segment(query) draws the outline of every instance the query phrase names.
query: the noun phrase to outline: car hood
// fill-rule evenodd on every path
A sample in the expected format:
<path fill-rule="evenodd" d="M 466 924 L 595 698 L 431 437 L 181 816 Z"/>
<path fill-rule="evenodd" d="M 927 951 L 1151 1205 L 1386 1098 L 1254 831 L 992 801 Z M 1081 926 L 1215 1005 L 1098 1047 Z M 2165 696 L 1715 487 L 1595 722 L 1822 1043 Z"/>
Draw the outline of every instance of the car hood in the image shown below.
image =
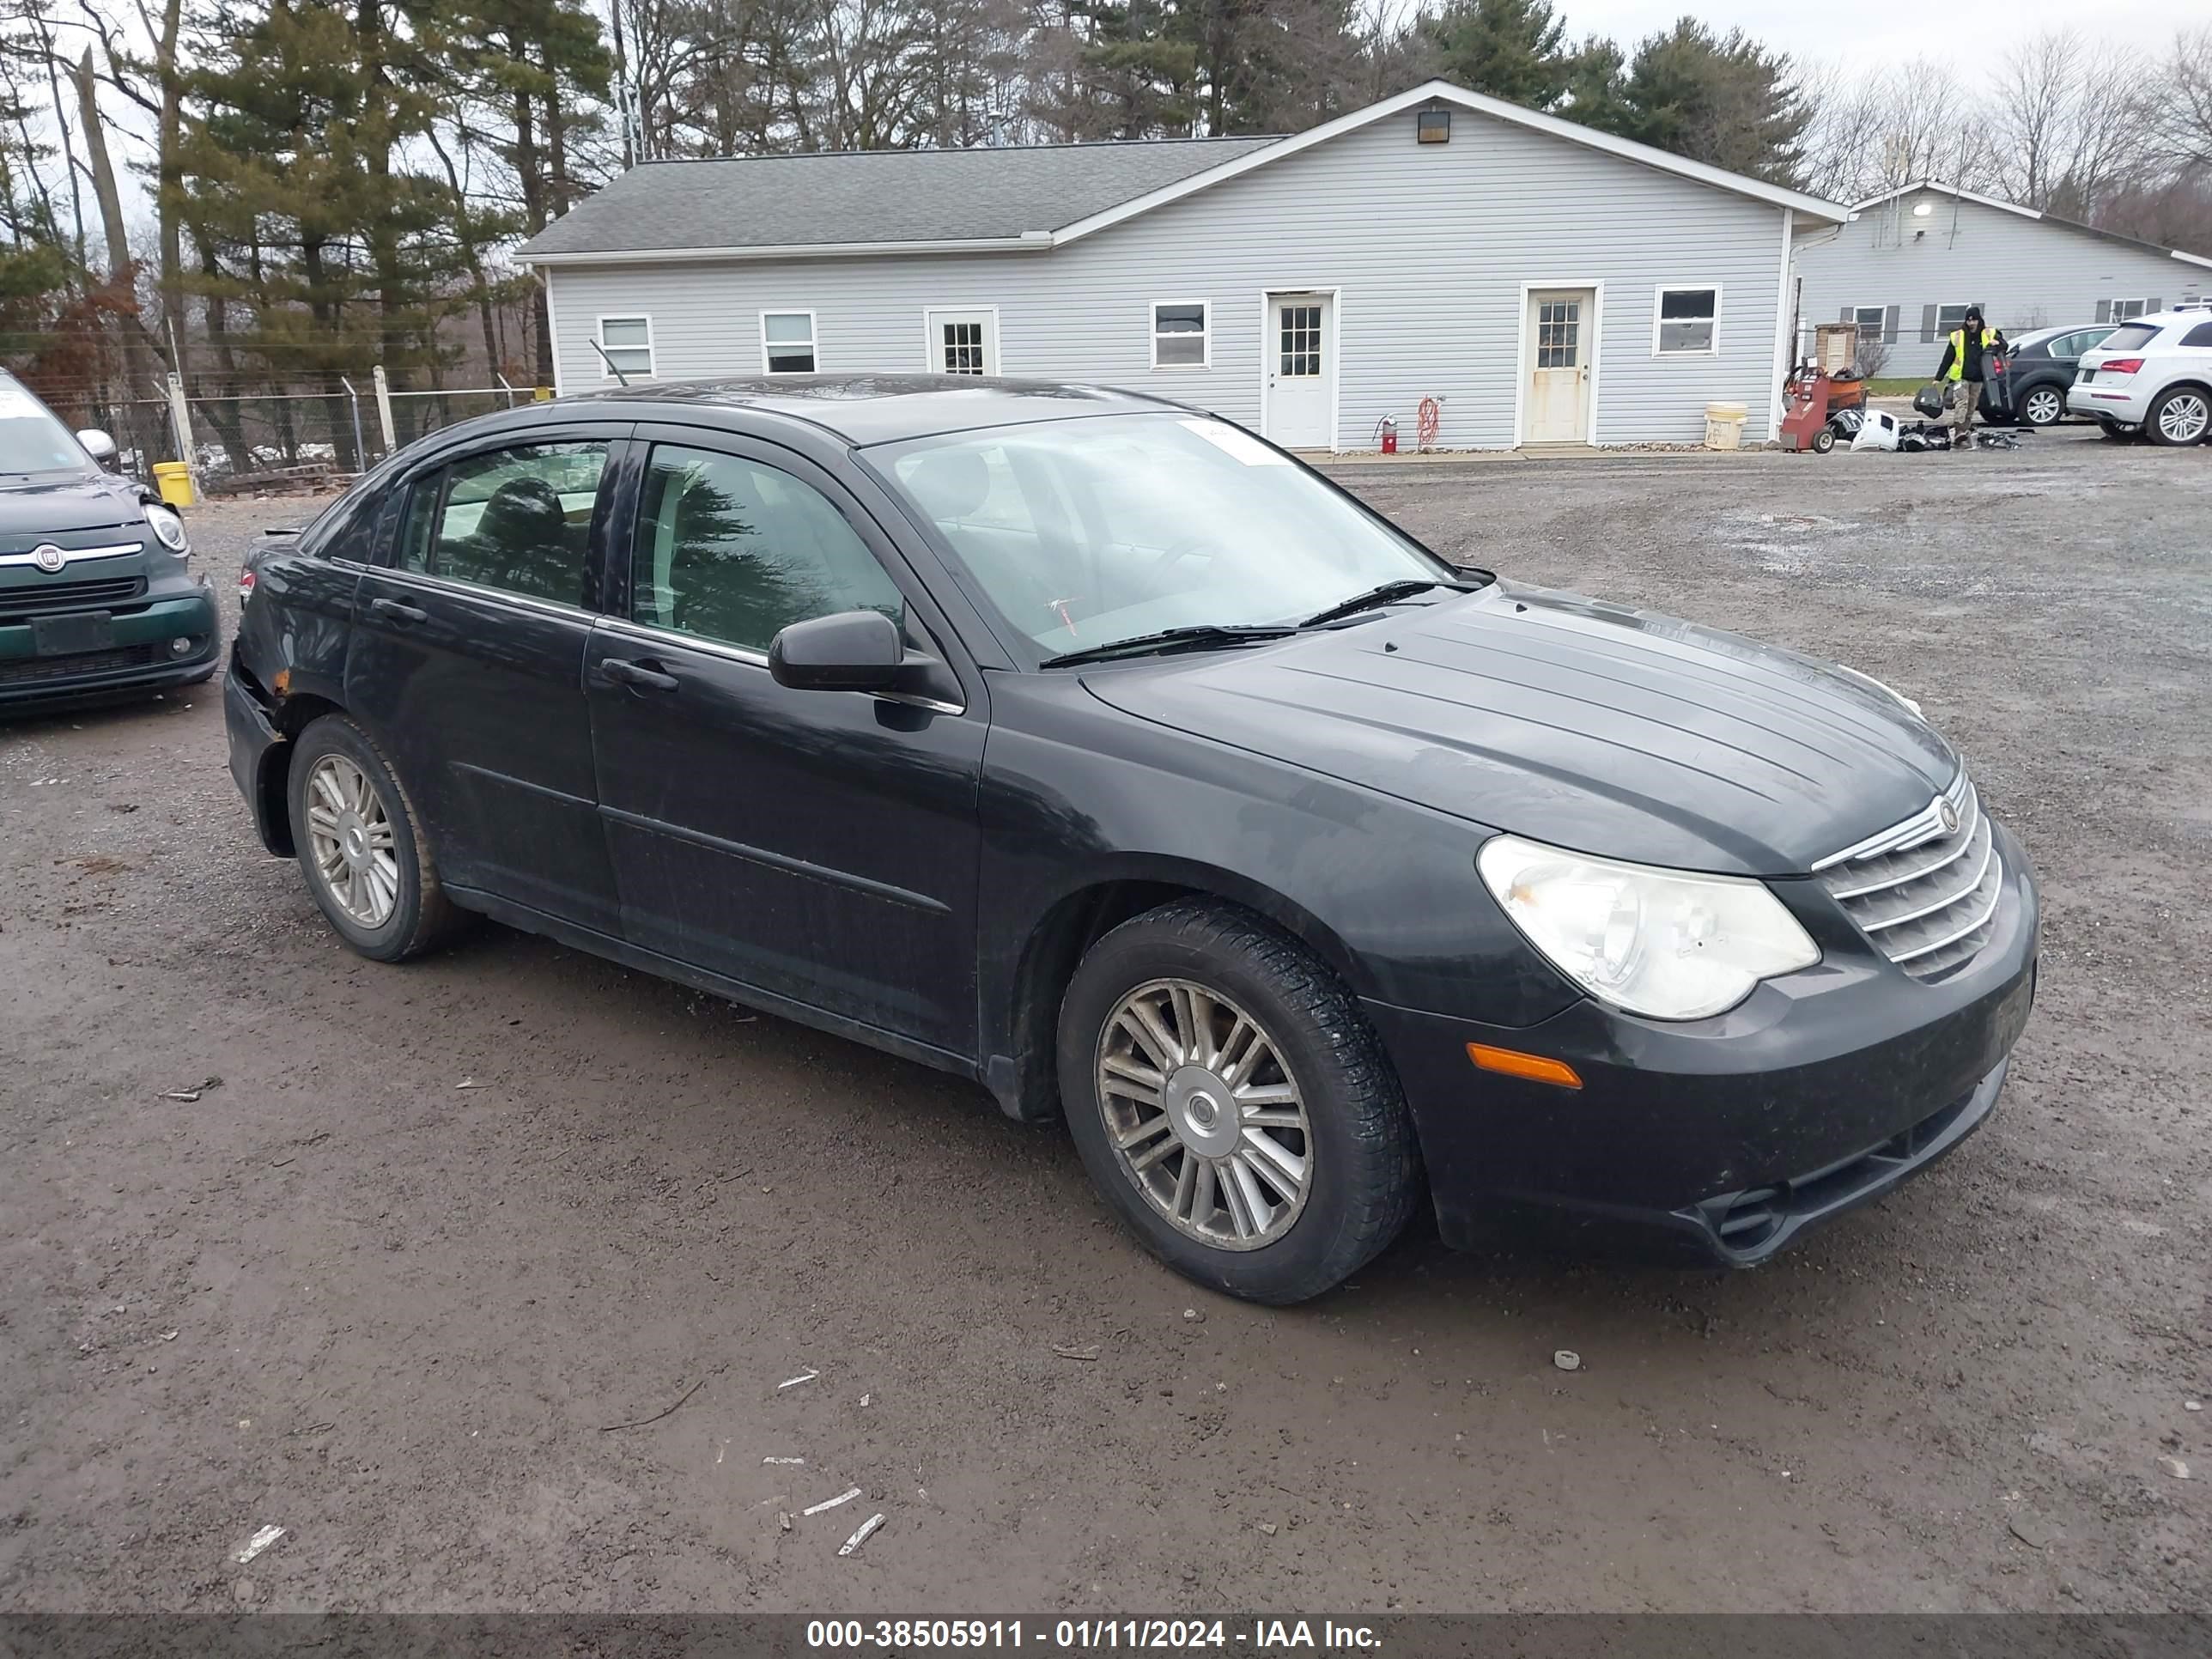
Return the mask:
<path fill-rule="evenodd" d="M 46 538 L 80 531 L 139 525 L 143 519 L 137 485 L 103 475 L 64 477 L 0 479 L 0 550 L 17 550 Z"/>
<path fill-rule="evenodd" d="M 1736 635 L 1573 594 L 1498 584 L 1468 596 L 1266 647 L 1103 667 L 1085 674 L 1091 694 L 1124 712 L 1550 844 L 1653 865 L 1738 874 L 1788 876 L 1921 810 L 1954 777 L 1959 758 L 1940 735 L 1879 689 L 1817 660 Z"/>

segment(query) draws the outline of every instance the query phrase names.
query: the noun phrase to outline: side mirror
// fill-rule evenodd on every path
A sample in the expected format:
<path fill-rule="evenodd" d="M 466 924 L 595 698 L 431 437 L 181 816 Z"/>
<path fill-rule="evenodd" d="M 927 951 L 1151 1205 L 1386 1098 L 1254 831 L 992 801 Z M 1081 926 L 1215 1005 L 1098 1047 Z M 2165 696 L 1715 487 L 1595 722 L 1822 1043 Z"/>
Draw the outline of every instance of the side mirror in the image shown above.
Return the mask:
<path fill-rule="evenodd" d="M 94 462 L 104 465 L 112 462 L 117 457 L 118 448 L 114 440 L 104 430 L 88 428 L 77 431 L 76 435 L 81 446 Z"/>
<path fill-rule="evenodd" d="M 790 624 L 777 633 L 769 647 L 769 665 L 774 680 L 787 688 L 880 693 L 895 690 L 905 653 L 896 623 L 880 611 L 860 609 Z"/>

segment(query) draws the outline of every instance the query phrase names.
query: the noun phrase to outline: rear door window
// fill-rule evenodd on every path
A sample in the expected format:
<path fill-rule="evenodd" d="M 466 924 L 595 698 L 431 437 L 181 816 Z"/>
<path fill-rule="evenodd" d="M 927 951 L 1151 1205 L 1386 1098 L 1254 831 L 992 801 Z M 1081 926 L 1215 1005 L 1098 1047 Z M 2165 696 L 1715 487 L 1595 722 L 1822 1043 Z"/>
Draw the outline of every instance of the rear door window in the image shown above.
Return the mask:
<path fill-rule="evenodd" d="M 579 608 L 584 605 L 592 521 L 609 450 L 605 441 L 514 445 L 466 457 L 418 480 L 411 492 L 399 563 L 409 571 Z"/>

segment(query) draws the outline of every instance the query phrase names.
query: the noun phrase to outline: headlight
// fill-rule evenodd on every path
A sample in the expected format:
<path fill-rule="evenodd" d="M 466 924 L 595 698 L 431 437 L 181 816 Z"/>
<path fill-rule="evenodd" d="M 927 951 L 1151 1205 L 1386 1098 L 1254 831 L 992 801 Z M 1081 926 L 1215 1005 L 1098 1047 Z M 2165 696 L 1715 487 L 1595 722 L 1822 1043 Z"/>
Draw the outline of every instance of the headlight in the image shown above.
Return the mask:
<path fill-rule="evenodd" d="M 1481 876 L 1507 915 L 1541 954 L 1596 998 L 1629 1012 L 1660 1019 L 1690 1020 L 1723 1012 L 1744 999 L 1759 980 L 1808 967 L 1820 960 L 1818 948 L 1780 901 L 1759 880 L 1681 872 L 1591 857 L 1500 835 L 1482 846 L 1477 861 Z"/>
<path fill-rule="evenodd" d="M 171 553 L 179 557 L 188 556 L 189 543 L 186 529 L 179 515 L 166 505 L 149 504 L 143 508 L 147 521 L 157 538 Z"/>

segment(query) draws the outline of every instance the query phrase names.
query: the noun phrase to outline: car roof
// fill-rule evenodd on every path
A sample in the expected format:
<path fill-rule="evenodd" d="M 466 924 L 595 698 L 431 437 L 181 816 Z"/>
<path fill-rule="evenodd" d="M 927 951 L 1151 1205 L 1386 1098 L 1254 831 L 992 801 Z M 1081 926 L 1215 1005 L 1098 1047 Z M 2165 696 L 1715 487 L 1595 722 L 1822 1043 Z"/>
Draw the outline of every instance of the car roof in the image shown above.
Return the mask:
<path fill-rule="evenodd" d="M 692 419 L 708 410 L 756 410 L 802 421 L 837 435 L 856 447 L 988 427 L 1176 408 L 1166 400 L 1097 386 L 958 375 L 828 374 L 748 376 L 635 385 L 563 397 L 534 410 L 603 412 L 640 420 Z"/>

